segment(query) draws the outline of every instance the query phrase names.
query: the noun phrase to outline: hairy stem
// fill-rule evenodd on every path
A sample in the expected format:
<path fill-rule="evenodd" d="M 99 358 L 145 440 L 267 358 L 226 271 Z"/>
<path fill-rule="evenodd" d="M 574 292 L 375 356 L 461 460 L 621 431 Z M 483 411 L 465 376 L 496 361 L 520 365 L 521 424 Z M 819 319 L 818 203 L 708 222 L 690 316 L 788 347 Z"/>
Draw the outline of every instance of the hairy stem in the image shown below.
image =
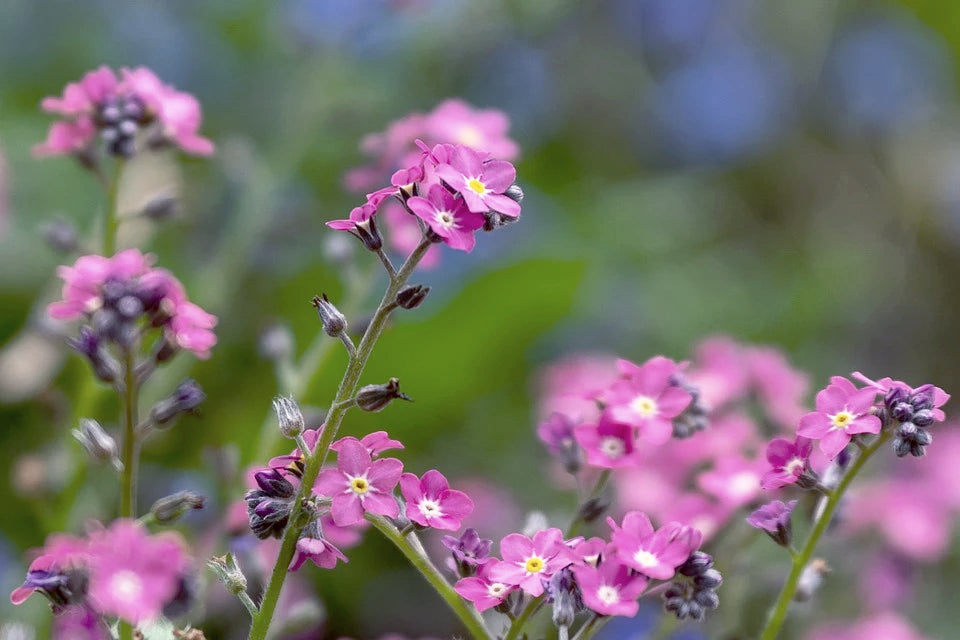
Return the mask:
<path fill-rule="evenodd" d="M 789 606 L 793 598 L 803 571 L 809 562 L 839 503 L 846 490 L 870 457 L 889 439 L 891 431 L 883 433 L 869 445 L 861 451 L 834 491 L 827 495 L 827 502 L 823 512 L 811 531 L 802 549 L 793 558 L 791 570 L 775 604 L 771 610 L 766 624 L 760 636 L 761 640 L 775 640 L 785 620 Z"/>
<path fill-rule="evenodd" d="M 408 539 L 416 539 L 414 534 L 406 536 L 382 516 L 367 514 L 366 519 L 391 542 L 395 545 L 446 602 L 467 629 L 476 640 L 493 640 L 478 612 L 473 607 L 466 605 L 450 584 L 422 550 L 422 546 L 409 543 Z"/>
<path fill-rule="evenodd" d="M 417 265 L 430 246 L 430 242 L 425 239 L 414 250 L 389 284 L 373 317 L 356 351 L 356 355 L 350 358 L 336 395 L 332 401 L 320 439 L 311 455 L 307 457 L 306 464 L 288 525 L 283 534 L 280 552 L 249 635 L 249 640 L 265 640 L 287 571 L 295 551 L 295 546 L 300 532 L 295 525 L 304 502 L 310 497 L 313 485 L 350 404 L 343 401 L 353 398 L 358 388 L 362 372 L 393 308 L 396 295 L 412 274 Z"/>
<path fill-rule="evenodd" d="M 515 640 L 523 629 L 528 620 L 537 612 L 544 602 L 544 596 L 542 595 L 531 600 L 516 619 L 512 623 L 503 640 Z"/>

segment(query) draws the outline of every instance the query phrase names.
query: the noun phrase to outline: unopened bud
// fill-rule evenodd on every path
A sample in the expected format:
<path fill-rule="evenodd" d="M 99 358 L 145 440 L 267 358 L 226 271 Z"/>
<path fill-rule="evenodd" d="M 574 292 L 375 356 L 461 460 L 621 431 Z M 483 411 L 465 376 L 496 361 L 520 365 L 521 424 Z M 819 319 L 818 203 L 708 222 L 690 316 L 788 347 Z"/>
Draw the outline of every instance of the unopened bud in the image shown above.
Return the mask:
<path fill-rule="evenodd" d="M 382 248 L 382 238 L 377 228 L 373 216 L 363 223 L 356 223 L 354 232 L 368 250 L 375 252 Z"/>
<path fill-rule="evenodd" d="M 204 508 L 206 500 L 204 496 L 188 491 L 181 491 L 157 500 L 152 506 L 150 511 L 155 521 L 161 524 L 168 524 L 174 522 L 183 516 L 188 511 Z"/>
<path fill-rule="evenodd" d="M 503 195 L 505 195 L 519 204 L 524 198 L 524 193 L 521 187 L 517 184 L 513 184 L 507 188 Z"/>
<path fill-rule="evenodd" d="M 377 412 L 382 410 L 395 399 L 400 399 L 408 401 L 413 401 L 410 397 L 400 391 L 399 379 L 392 378 L 385 384 L 366 385 L 359 390 L 356 396 L 356 403 L 363 411 Z"/>
<path fill-rule="evenodd" d="M 97 332 L 88 327 L 81 327 L 78 337 L 68 339 L 68 345 L 86 357 L 97 377 L 104 382 L 111 383 L 118 379 L 121 375 L 121 368 L 120 364 L 101 343 L 101 337 Z"/>
<path fill-rule="evenodd" d="M 797 587 L 794 599 L 801 602 L 810 600 L 822 584 L 824 576 L 828 574 L 831 570 L 828 564 L 823 559 L 815 558 L 804 568 L 797 583 Z"/>
<path fill-rule="evenodd" d="M 224 556 L 218 557 L 214 557 L 207 562 L 208 567 L 212 569 L 218 578 L 231 593 L 238 594 L 245 591 L 247 587 L 247 581 L 231 553 Z"/>
<path fill-rule="evenodd" d="M 404 309 L 409 310 L 416 308 L 423 302 L 430 290 L 430 286 L 416 285 L 409 285 L 400 290 L 397 295 L 396 300 L 397 305 Z"/>
<path fill-rule="evenodd" d="M 578 519 L 587 523 L 594 521 L 606 512 L 612 503 L 612 497 L 609 492 L 604 492 L 599 495 L 588 499 L 580 505 L 577 515 Z"/>
<path fill-rule="evenodd" d="M 305 427 L 305 419 L 296 401 L 291 397 L 276 396 L 273 400 L 273 408 L 276 413 L 279 427 L 284 436 L 288 438 L 295 438 L 302 433 Z"/>
<path fill-rule="evenodd" d="M 294 338 L 289 328 L 282 324 L 277 323 L 269 326 L 261 332 L 258 345 L 260 354 L 264 359 L 272 361 L 281 361 L 289 359 L 292 355 L 294 348 Z"/>
<path fill-rule="evenodd" d="M 115 441 L 101 426 L 96 420 L 82 418 L 79 423 L 79 427 L 71 431 L 72 435 L 81 445 L 90 457 L 99 462 L 110 462 L 119 470 L 123 469 L 118 458 L 118 449 Z"/>
<path fill-rule="evenodd" d="M 76 227 L 70 222 L 61 218 L 57 218 L 47 223 L 40 229 L 44 240 L 50 247 L 59 252 L 68 253 L 76 251 L 79 246 L 78 233 Z"/>
<path fill-rule="evenodd" d="M 192 411 L 198 407 L 205 399 L 205 394 L 197 383 L 193 380 L 188 378 L 179 384 L 172 394 L 156 403 L 151 410 L 151 417 L 156 426 L 165 425 L 184 413 Z"/>
<path fill-rule="evenodd" d="M 174 357 L 179 350 L 179 346 L 172 342 L 165 336 L 164 336 L 159 339 L 154 347 L 153 354 L 154 360 L 158 363 L 163 363 Z"/>
<path fill-rule="evenodd" d="M 157 221 L 168 219 L 177 213 L 179 209 L 179 204 L 178 200 L 175 196 L 165 195 L 161 195 L 148 202 L 141 211 L 141 215 L 150 219 Z"/>
<path fill-rule="evenodd" d="M 332 304 L 324 293 L 322 296 L 314 296 L 312 299 L 312 304 L 318 312 L 324 331 L 332 337 L 337 337 L 346 330 L 347 326 L 346 317 Z"/>

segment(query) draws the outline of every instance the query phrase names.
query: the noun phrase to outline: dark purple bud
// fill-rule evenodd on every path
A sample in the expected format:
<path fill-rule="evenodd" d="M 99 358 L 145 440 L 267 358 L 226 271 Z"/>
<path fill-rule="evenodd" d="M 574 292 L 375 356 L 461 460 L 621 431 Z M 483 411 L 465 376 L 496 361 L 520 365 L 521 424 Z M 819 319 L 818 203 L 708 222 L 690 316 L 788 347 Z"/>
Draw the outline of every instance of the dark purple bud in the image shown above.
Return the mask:
<path fill-rule="evenodd" d="M 693 577 L 701 574 L 713 566 L 712 556 L 699 550 L 692 553 L 684 563 L 676 570 L 683 575 Z"/>
<path fill-rule="evenodd" d="M 367 249 L 374 252 L 379 251 L 382 247 L 382 238 L 377 228 L 373 216 L 365 222 L 356 224 L 354 231 L 356 236 L 361 240 Z"/>
<path fill-rule="evenodd" d="M 155 521 L 161 524 L 169 524 L 176 521 L 189 511 L 201 509 L 205 506 L 206 498 L 196 493 L 188 491 L 181 491 L 158 499 L 152 506 L 150 511 Z"/>
<path fill-rule="evenodd" d="M 607 512 L 612 503 L 612 495 L 608 492 L 603 492 L 599 495 L 595 496 L 589 498 L 581 504 L 578 510 L 577 517 L 580 521 L 587 523 L 592 522 Z"/>
<path fill-rule="evenodd" d="M 524 198 L 524 193 L 521 187 L 517 184 L 514 184 L 507 188 L 503 194 L 520 204 Z"/>
<path fill-rule="evenodd" d="M 931 384 L 925 384 L 915 390 L 911 396 L 910 401 L 915 411 L 931 409 L 934 407 L 934 397 L 935 387 Z"/>
<path fill-rule="evenodd" d="M 323 330 L 332 337 L 337 337 L 346 330 L 347 324 L 345 316 L 332 304 L 324 293 L 322 296 L 314 296 L 312 299 L 312 304 L 317 311 L 323 326 Z"/>
<path fill-rule="evenodd" d="M 922 409 L 914 413 L 911 421 L 919 427 L 926 427 L 931 425 L 935 421 L 934 412 L 930 409 Z"/>
<path fill-rule="evenodd" d="M 145 217 L 155 221 L 160 221 L 168 219 L 175 215 L 179 212 L 179 201 L 175 196 L 165 195 L 161 195 L 149 201 L 145 207 L 141 210 L 141 214 Z"/>
<path fill-rule="evenodd" d="M 712 589 L 718 587 L 722 584 L 722 576 L 718 570 L 710 568 L 694 578 L 694 582 L 697 588 L 706 589 Z"/>
<path fill-rule="evenodd" d="M 474 574 L 477 565 L 488 557 L 492 543 L 491 539 L 482 539 L 474 528 L 468 528 L 459 537 L 448 535 L 443 537 L 442 544 L 451 551 L 459 574 L 464 577 Z"/>
<path fill-rule="evenodd" d="M 901 422 L 907 422 L 913 419 L 914 407 L 908 402 L 898 402 L 891 410 L 891 415 L 897 420 Z"/>
<path fill-rule="evenodd" d="M 254 477 L 256 482 L 260 488 L 268 497 L 275 498 L 292 498 L 295 494 L 295 489 L 292 483 L 287 480 L 284 475 L 275 469 L 265 469 L 255 473 Z"/>
<path fill-rule="evenodd" d="M 120 364 L 106 349 L 101 343 L 100 334 L 88 327 L 81 327 L 78 337 L 68 339 L 68 345 L 87 358 L 97 378 L 108 383 L 112 383 L 121 377 L 122 373 Z"/>
<path fill-rule="evenodd" d="M 910 394 L 908 390 L 898 385 L 893 387 L 888 390 L 884 398 L 884 404 L 892 410 L 896 405 L 902 402 L 909 402 L 910 398 Z"/>
<path fill-rule="evenodd" d="M 194 411 L 205 399 L 205 394 L 197 383 L 189 378 L 182 381 L 171 395 L 157 402 L 151 410 L 151 417 L 156 426 L 165 425 L 184 413 Z"/>
<path fill-rule="evenodd" d="M 399 291 L 396 298 L 396 302 L 399 307 L 409 310 L 416 308 L 423 302 L 430 290 L 430 287 L 422 285 L 409 285 Z"/>
<path fill-rule="evenodd" d="M 164 335 L 157 343 L 154 348 L 154 360 L 158 363 L 162 363 L 171 359 L 179 350 L 179 346 L 168 340 Z"/>
<path fill-rule="evenodd" d="M 410 397 L 400 391 L 399 379 L 395 378 L 391 378 L 386 384 L 366 385 L 359 390 L 356 396 L 356 405 L 364 411 L 377 412 L 383 409 L 395 399 L 400 399 L 408 401 L 413 401 Z"/>
<path fill-rule="evenodd" d="M 702 607 L 706 609 L 716 609 L 719 605 L 719 598 L 716 592 L 712 590 L 703 590 L 695 593 L 694 596 L 694 601 L 698 603 Z"/>

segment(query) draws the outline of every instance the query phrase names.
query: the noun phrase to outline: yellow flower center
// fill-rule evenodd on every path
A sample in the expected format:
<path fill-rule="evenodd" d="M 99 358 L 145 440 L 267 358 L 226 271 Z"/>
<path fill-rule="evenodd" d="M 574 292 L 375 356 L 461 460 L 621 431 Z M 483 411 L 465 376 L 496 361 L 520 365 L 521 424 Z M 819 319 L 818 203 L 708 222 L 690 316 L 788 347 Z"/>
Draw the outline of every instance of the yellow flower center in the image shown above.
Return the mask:
<path fill-rule="evenodd" d="M 855 416 L 848 411 L 844 410 L 831 417 L 831 420 L 835 429 L 844 429 L 854 420 Z"/>
<path fill-rule="evenodd" d="M 362 477 L 358 477 L 351 480 L 351 489 L 357 494 L 362 495 L 368 492 L 370 487 L 368 481 Z"/>
<path fill-rule="evenodd" d="M 532 556 L 526 561 L 525 566 L 525 570 L 529 573 L 537 573 L 541 572 L 544 568 L 544 560 L 536 556 Z"/>
<path fill-rule="evenodd" d="M 486 191 L 486 187 L 482 182 L 475 178 L 472 178 L 468 181 L 467 186 L 478 194 L 482 194 Z"/>
<path fill-rule="evenodd" d="M 657 405 L 655 400 L 649 397 L 640 395 L 636 397 L 631 403 L 631 407 L 642 416 L 647 417 L 655 415 L 657 411 Z"/>

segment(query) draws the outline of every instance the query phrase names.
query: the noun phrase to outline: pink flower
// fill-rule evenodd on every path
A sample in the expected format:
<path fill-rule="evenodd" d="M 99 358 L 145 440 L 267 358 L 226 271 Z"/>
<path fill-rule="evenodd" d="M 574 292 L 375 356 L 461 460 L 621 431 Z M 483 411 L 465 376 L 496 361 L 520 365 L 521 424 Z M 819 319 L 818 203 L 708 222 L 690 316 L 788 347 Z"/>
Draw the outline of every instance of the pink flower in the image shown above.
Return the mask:
<path fill-rule="evenodd" d="M 503 557 L 503 561 L 488 569 L 488 574 L 492 580 L 518 586 L 527 593 L 535 597 L 541 595 L 544 590 L 542 579 L 548 578 L 557 571 L 571 564 L 573 559 L 563 540 L 562 532 L 556 528 L 550 528 L 536 533 L 532 539 L 518 533 L 509 534 L 500 541 L 500 552 Z"/>
<path fill-rule="evenodd" d="M 429 190 L 426 198 L 415 196 L 408 199 L 407 205 L 413 213 L 427 224 L 433 232 L 452 248 L 468 252 L 472 251 L 475 244 L 474 232 L 484 226 L 484 215 L 469 210 L 465 199 L 457 198 L 441 185 L 432 185 Z"/>
<path fill-rule="evenodd" d="M 892 380 L 888 377 L 875 381 L 869 379 L 859 372 L 854 372 L 852 376 L 872 387 L 885 396 L 885 404 L 894 405 L 904 402 L 910 403 L 910 414 L 914 411 L 928 410 L 932 412 L 933 421 L 940 422 L 944 421 L 946 417 L 944 412 L 940 408 L 952 397 L 942 389 L 931 384 L 925 384 L 914 389 L 905 382 Z M 895 413 L 895 406 L 887 407 Z M 899 420 L 904 421 L 901 416 L 893 415 Z M 910 420 L 911 416 L 905 418 Z"/>
<path fill-rule="evenodd" d="M 305 455 L 311 452 L 300 452 L 299 445 L 294 447 L 293 451 L 289 454 L 275 457 L 270 459 L 268 465 L 271 469 L 295 471 L 298 475 L 303 473 Z M 315 447 L 318 440 L 323 429 L 323 425 L 318 429 L 305 429 L 301 435 L 303 440 L 311 450 Z M 332 444 L 330 448 L 336 451 L 333 445 L 339 445 L 339 441 Z M 253 488 L 252 483 L 249 487 Z"/>
<path fill-rule="evenodd" d="M 400 480 L 403 466 L 399 460 L 392 458 L 383 458 L 373 461 L 367 448 L 354 438 L 345 438 L 341 443 L 337 458 L 337 469 L 322 470 L 314 487 L 322 494 L 332 497 L 331 515 L 338 526 L 354 525 L 363 521 L 365 512 L 382 515 L 393 518 L 399 514 L 399 508 L 392 492 Z"/>
<path fill-rule="evenodd" d="M 776 438 L 769 443 L 766 449 L 766 458 L 772 468 L 764 474 L 760 484 L 764 490 L 778 489 L 796 482 L 809 467 L 809 459 L 812 449 L 812 441 L 799 435 L 793 442 L 783 438 Z"/>
<path fill-rule="evenodd" d="M 767 532 L 778 544 L 785 545 L 789 544 L 791 532 L 791 514 L 797 503 L 797 500 L 792 500 L 785 503 L 778 500 L 774 500 L 753 511 L 745 520 L 753 527 Z"/>
<path fill-rule="evenodd" d="M 176 595 L 189 560 L 183 550 L 183 544 L 179 535 L 169 532 L 150 536 L 142 525 L 132 520 L 117 520 L 107 529 L 93 533 L 90 537 L 90 598 L 97 611 L 107 615 L 117 616 L 134 624 L 151 620 L 159 615 L 164 606 Z"/>
<path fill-rule="evenodd" d="M 205 359 L 209 357 L 211 348 L 216 344 L 217 339 L 212 330 L 217 324 L 217 317 L 208 313 L 195 304 L 188 301 L 184 301 L 175 307 L 168 329 L 168 335 L 173 343 L 186 350 L 193 352 L 198 358 Z"/>
<path fill-rule="evenodd" d="M 811 640 L 927 640 L 927 637 L 920 634 L 905 620 L 895 613 L 891 612 L 885 612 L 859 621 L 853 624 L 829 624 L 815 630 L 807 639 Z"/>
<path fill-rule="evenodd" d="M 578 426 L 573 430 L 577 441 L 586 453 L 587 464 L 599 468 L 617 468 L 633 466 L 637 464 L 638 458 L 634 445 L 632 434 L 634 430 L 632 426 L 614 420 L 606 411 L 601 416 L 599 424 L 583 424 Z"/>
<path fill-rule="evenodd" d="M 296 545 L 296 552 L 288 570 L 296 572 L 308 559 L 320 568 L 331 569 L 335 567 L 338 561 L 348 562 L 347 557 L 324 536 L 319 520 L 313 520 L 301 533 Z"/>
<path fill-rule="evenodd" d="M 801 420 L 797 432 L 800 436 L 820 440 L 819 445 L 821 450 L 828 459 L 833 460 L 849 443 L 853 434 L 863 433 L 879 433 L 881 426 L 880 418 L 870 413 L 876 399 L 877 389 L 869 387 L 859 390 L 848 380 L 841 377 L 833 377 L 828 387 L 820 391 L 816 397 L 816 411 L 806 414 Z"/>
<path fill-rule="evenodd" d="M 82 605 L 71 605 L 59 613 L 55 614 L 52 627 L 52 638 L 67 638 L 71 640 L 109 640 L 113 638 L 99 614 L 88 606 Z"/>
<path fill-rule="evenodd" d="M 672 419 L 680 415 L 693 399 L 688 392 L 672 383 L 672 378 L 681 371 L 677 363 L 662 356 L 656 356 L 640 366 L 626 360 L 618 360 L 618 367 L 622 376 L 600 395 L 600 400 L 607 404 L 613 420 L 634 426 L 639 431 L 639 436 L 650 444 L 663 444 L 671 438 L 673 430 Z"/>
<path fill-rule="evenodd" d="M 521 207 L 517 202 L 504 194 L 516 179 L 516 170 L 509 162 L 501 160 L 483 160 L 480 154 L 467 147 L 457 146 L 447 163 L 441 164 L 436 169 L 436 174 L 454 190 L 460 193 L 468 208 L 472 212 L 481 214 L 493 210 L 510 217 L 520 216 Z"/>
<path fill-rule="evenodd" d="M 382 217 L 386 225 L 390 247 L 395 251 L 403 255 L 409 255 L 419 244 L 423 236 L 417 217 L 409 214 L 398 202 L 389 202 L 383 206 Z M 438 265 L 443 250 L 440 245 L 432 245 L 421 260 L 418 266 L 425 269 L 430 269 Z"/>
<path fill-rule="evenodd" d="M 509 594 L 516 589 L 515 585 L 500 581 L 490 576 L 492 569 L 502 563 L 495 560 L 491 560 L 479 567 L 476 576 L 460 579 L 453 588 L 462 597 L 472 602 L 478 611 L 483 611 L 503 603 Z"/>
<path fill-rule="evenodd" d="M 635 616 L 639 607 L 637 600 L 648 584 L 647 578 L 632 571 L 630 567 L 620 562 L 612 554 L 597 567 L 585 566 L 574 566 L 572 570 L 580 588 L 584 603 L 588 608 L 601 615 Z"/>
<path fill-rule="evenodd" d="M 404 449 L 404 445 L 399 441 L 390 438 L 387 432 L 382 431 L 371 432 L 360 439 L 360 443 L 367 449 L 372 459 L 375 458 L 381 453 L 388 450 L 400 449 Z M 336 452 L 339 452 L 341 445 L 349 438 L 343 438 L 331 444 L 330 449 Z"/>
<path fill-rule="evenodd" d="M 473 501 L 462 491 L 451 490 L 445 477 L 438 470 L 428 470 L 420 480 L 413 473 L 404 473 L 400 479 L 401 490 L 406 501 L 406 515 L 412 521 L 423 526 L 454 531 L 460 529 L 462 520 L 473 511 Z"/>
<path fill-rule="evenodd" d="M 53 602 L 58 602 L 63 605 L 79 602 L 85 597 L 86 567 L 89 558 L 88 541 L 61 534 L 53 534 L 47 538 L 45 546 L 37 552 L 37 555 L 28 568 L 27 577 L 23 585 L 12 592 L 10 598 L 12 604 L 17 605 L 21 604 L 36 591 L 42 592 Z"/>
<path fill-rule="evenodd" d="M 196 155 L 211 155 L 215 148 L 211 141 L 198 135 L 201 119 L 201 109 L 198 101 L 190 94 L 178 91 L 172 87 L 164 84 L 152 71 L 144 67 L 133 69 L 121 69 L 123 87 L 141 99 L 149 111 L 155 114 L 162 127 L 162 134 L 186 152 Z"/>
<path fill-rule="evenodd" d="M 501 111 L 494 109 L 475 109 L 461 99 L 448 99 L 438 105 L 426 116 L 424 138 L 436 142 L 447 142 L 466 146 L 479 152 L 485 152 L 495 157 L 512 160 L 519 154 L 519 147 L 514 141 L 507 137 L 510 125 L 508 117 Z"/>
<path fill-rule="evenodd" d="M 700 546 L 703 537 L 697 530 L 672 522 L 655 531 L 648 517 L 641 512 L 631 511 L 624 515 L 621 527 L 611 518 L 606 519 L 613 530 L 612 541 L 616 548 L 616 557 L 632 568 L 651 578 L 665 580 L 672 578 L 676 568 L 686 561 L 690 554 Z"/>
<path fill-rule="evenodd" d="M 748 459 L 738 454 L 721 457 L 713 468 L 700 474 L 697 478 L 697 484 L 707 493 L 718 499 L 726 507 L 739 507 L 751 501 L 759 495 L 761 488 L 761 481 L 763 470 L 766 465 L 761 461 Z"/>
<path fill-rule="evenodd" d="M 73 266 L 59 266 L 56 273 L 64 281 L 62 301 L 53 303 L 48 306 L 48 312 L 51 317 L 61 320 L 71 320 L 98 309 L 103 305 L 102 288 L 107 280 L 129 280 L 147 274 L 153 261 L 153 255 L 142 255 L 138 249 L 128 249 L 119 252 L 109 259 L 98 255 L 90 255 L 79 257 Z"/>

